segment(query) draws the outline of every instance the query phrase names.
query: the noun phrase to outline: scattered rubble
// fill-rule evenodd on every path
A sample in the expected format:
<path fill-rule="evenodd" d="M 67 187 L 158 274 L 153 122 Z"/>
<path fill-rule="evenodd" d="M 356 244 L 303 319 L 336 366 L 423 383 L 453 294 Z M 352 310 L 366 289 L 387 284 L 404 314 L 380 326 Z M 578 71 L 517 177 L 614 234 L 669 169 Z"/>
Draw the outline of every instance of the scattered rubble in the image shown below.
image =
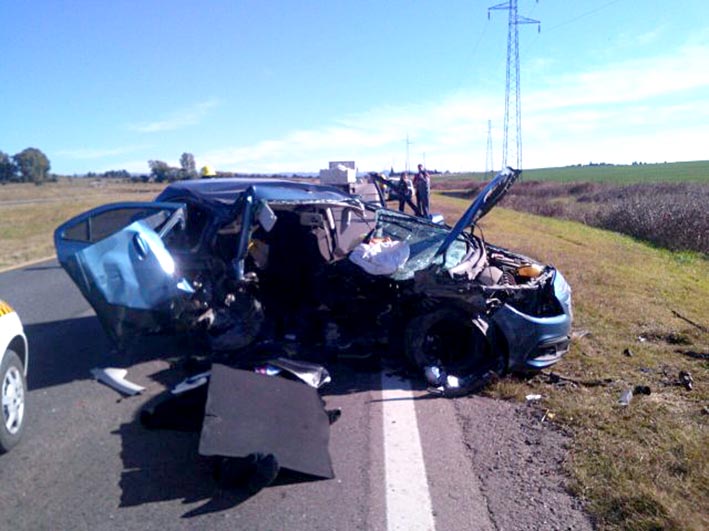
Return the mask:
<path fill-rule="evenodd" d="M 684 386 L 686 390 L 692 391 L 694 382 L 692 375 L 687 371 L 680 371 L 678 376 L 680 385 Z"/>
<path fill-rule="evenodd" d="M 557 373 L 553 372 L 542 371 L 541 374 L 547 377 L 547 383 L 560 385 L 571 384 L 589 387 L 605 386 L 613 383 L 613 379 L 609 378 L 590 380 L 581 380 L 561 375 Z"/>
<path fill-rule="evenodd" d="M 633 397 L 633 389 L 629 388 L 627 388 L 622 392 L 618 401 L 619 406 L 628 406 L 630 403 Z"/>
<path fill-rule="evenodd" d="M 674 352 L 687 356 L 691 358 L 702 360 L 709 360 L 709 352 L 699 352 L 692 350 L 686 350 L 678 349 Z"/>
<path fill-rule="evenodd" d="M 637 395 L 641 394 L 646 395 L 650 395 L 651 393 L 651 389 L 649 386 L 645 385 L 636 385 L 633 390 L 633 394 Z"/>

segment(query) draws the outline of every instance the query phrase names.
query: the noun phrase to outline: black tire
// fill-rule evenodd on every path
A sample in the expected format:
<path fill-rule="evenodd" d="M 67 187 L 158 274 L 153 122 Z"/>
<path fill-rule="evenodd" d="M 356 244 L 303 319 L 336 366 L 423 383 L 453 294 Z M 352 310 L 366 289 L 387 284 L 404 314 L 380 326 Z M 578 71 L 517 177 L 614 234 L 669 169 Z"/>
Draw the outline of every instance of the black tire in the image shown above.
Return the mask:
<path fill-rule="evenodd" d="M 493 349 L 489 341 L 478 327 L 473 324 L 471 317 L 460 311 L 448 309 L 441 309 L 414 317 L 406 327 L 404 341 L 404 351 L 409 361 L 419 368 L 434 365 L 441 367 L 449 374 L 468 374 L 490 370 L 500 374 L 504 371 L 504 356 Z"/>
<path fill-rule="evenodd" d="M 16 353 L 11 350 L 7 350 L 0 365 L 0 421 L 0 453 L 7 452 L 19 442 L 23 434 L 26 417 L 26 408 L 27 386 L 22 362 Z"/>

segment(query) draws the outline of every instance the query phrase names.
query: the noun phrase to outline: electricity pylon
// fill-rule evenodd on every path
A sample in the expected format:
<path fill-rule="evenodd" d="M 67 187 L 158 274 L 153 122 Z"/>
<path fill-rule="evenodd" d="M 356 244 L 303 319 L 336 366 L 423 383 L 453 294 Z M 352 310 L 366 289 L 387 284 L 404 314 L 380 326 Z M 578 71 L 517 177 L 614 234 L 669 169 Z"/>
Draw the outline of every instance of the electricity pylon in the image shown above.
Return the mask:
<path fill-rule="evenodd" d="M 537 24 L 540 32 L 541 23 L 537 20 L 518 15 L 517 6 L 517 0 L 510 0 L 488 8 L 488 20 L 492 10 L 509 10 L 508 25 L 505 106 L 502 163 L 503 170 L 508 164 L 508 155 L 509 141 L 508 143 L 510 114 L 512 114 L 514 122 L 515 146 L 515 162 L 517 170 L 522 168 L 522 146 L 521 123 L 520 88 L 519 44 L 518 25 L 523 24 Z M 514 97 L 511 101 L 510 94 L 514 93 Z M 512 112 L 509 111 L 512 106 Z"/>

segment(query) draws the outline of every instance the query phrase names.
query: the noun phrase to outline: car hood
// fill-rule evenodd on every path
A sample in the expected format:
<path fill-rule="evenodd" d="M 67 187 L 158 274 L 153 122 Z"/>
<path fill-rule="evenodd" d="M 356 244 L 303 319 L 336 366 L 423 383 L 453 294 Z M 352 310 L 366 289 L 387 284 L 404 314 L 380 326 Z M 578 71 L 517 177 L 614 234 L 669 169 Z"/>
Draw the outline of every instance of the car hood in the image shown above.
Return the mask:
<path fill-rule="evenodd" d="M 462 216 L 451 230 L 449 235 L 441 245 L 436 254 L 439 255 L 444 253 L 455 239 L 467 228 L 474 225 L 498 203 L 521 174 L 522 170 L 516 170 L 509 167 L 503 170 L 485 186 Z"/>

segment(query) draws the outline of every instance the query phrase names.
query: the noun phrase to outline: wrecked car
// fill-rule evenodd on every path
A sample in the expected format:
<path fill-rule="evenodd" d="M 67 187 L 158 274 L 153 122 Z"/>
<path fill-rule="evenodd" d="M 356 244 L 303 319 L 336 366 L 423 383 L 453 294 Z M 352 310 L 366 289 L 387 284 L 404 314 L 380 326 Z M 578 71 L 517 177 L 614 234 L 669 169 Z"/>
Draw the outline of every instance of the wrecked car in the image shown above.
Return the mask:
<path fill-rule="evenodd" d="M 59 261 L 90 303 L 109 336 L 121 347 L 148 333 L 202 335 L 212 350 L 236 352 L 266 338 L 292 341 L 337 353 L 378 352 L 404 357 L 429 374 L 461 374 L 539 370 L 556 362 L 568 351 L 572 316 L 570 286 L 554 267 L 491 244 L 472 232 L 477 223 L 500 199 L 521 173 L 508 168 L 490 182 L 453 227 L 383 208 L 331 186 L 285 180 L 261 179 L 207 179 L 172 183 L 151 203 L 120 203 L 104 205 L 73 218 L 57 228 L 54 237 Z"/>

